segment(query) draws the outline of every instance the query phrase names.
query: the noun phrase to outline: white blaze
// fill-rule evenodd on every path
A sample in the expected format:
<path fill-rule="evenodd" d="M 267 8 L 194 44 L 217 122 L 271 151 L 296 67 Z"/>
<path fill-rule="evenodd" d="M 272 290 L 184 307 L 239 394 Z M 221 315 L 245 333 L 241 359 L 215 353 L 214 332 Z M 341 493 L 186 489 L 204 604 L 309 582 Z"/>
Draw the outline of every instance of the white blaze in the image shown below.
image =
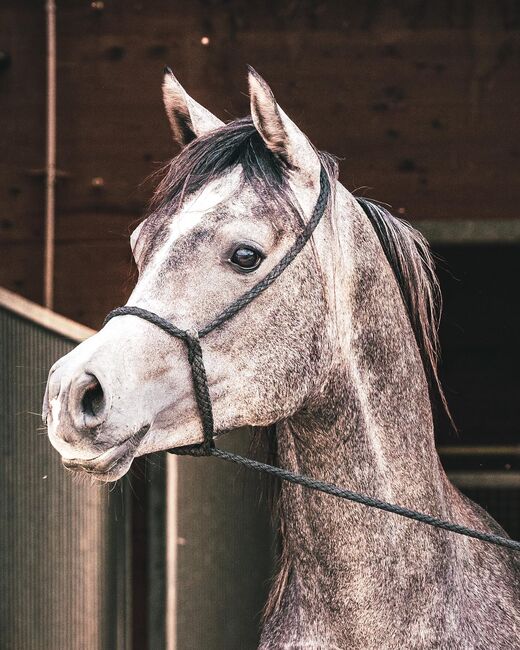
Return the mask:
<path fill-rule="evenodd" d="M 227 199 L 238 184 L 239 175 L 238 171 L 225 177 L 227 178 L 211 182 L 186 202 L 180 213 L 172 217 L 167 227 L 168 231 L 167 238 L 159 249 L 154 252 L 151 262 L 141 277 L 130 299 L 128 304 L 137 305 L 136 301 L 145 296 L 150 297 L 149 284 L 153 282 L 170 255 L 175 242 L 187 234 L 201 222 L 205 214 Z"/>

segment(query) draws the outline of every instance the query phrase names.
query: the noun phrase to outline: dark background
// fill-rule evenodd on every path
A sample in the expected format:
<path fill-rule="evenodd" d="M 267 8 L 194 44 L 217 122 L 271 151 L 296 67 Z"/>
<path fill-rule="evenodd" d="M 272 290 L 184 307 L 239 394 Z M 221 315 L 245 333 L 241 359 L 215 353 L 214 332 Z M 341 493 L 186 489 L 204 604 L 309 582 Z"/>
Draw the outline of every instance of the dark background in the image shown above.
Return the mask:
<path fill-rule="evenodd" d="M 259 2 L 219 1 L 175 2 L 85 1 L 58 2 L 58 168 L 56 234 L 55 310 L 97 328 L 108 310 L 124 302 L 132 284 L 128 233 L 142 214 L 154 183 L 149 178 L 175 151 L 161 104 L 162 65 L 169 63 L 190 94 L 225 120 L 248 113 L 246 64 L 252 64 L 269 81 L 280 103 L 318 146 L 341 157 L 341 179 L 350 190 L 391 203 L 395 212 L 426 229 L 438 223 L 432 246 L 441 259 L 440 272 L 445 298 L 442 373 L 460 433 L 439 432 L 439 441 L 452 444 L 517 444 L 520 418 L 518 392 L 519 271 L 520 69 L 520 2 L 327 1 Z M 26 0 L 4 0 L 0 7 L 0 116 L 3 150 L 0 163 L 0 284 L 38 302 L 42 300 L 45 128 L 45 3 Z M 458 237 L 466 222 L 473 222 L 475 235 Z M 493 223 L 501 223 L 501 235 L 494 236 Z M 487 236 L 479 237 L 479 224 L 485 224 Z"/>

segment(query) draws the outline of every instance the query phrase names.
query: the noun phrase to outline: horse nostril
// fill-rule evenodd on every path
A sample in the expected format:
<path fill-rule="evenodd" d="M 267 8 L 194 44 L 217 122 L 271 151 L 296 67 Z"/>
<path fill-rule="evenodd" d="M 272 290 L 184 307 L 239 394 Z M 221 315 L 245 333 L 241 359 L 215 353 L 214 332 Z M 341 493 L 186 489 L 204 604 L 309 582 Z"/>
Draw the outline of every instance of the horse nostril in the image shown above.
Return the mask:
<path fill-rule="evenodd" d="M 86 389 L 81 400 L 81 407 L 84 414 L 91 417 L 96 418 L 104 411 L 105 403 L 104 393 L 100 383 L 99 382 L 96 377 L 92 376 L 92 382 Z"/>
<path fill-rule="evenodd" d="M 105 420 L 108 411 L 107 398 L 100 382 L 95 375 L 88 373 L 83 373 L 81 377 L 75 382 L 75 386 L 72 392 L 71 407 L 71 412 L 75 420 L 81 428 L 85 427 L 89 429 L 95 428 Z"/>

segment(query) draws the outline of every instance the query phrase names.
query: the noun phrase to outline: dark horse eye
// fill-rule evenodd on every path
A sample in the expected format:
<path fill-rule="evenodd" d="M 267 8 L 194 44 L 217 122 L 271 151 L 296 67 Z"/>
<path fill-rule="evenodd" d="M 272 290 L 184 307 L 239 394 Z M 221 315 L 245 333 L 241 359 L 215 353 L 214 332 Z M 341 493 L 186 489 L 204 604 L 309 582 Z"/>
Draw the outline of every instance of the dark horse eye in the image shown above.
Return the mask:
<path fill-rule="evenodd" d="M 253 248 L 246 246 L 239 246 L 233 253 L 230 259 L 230 262 L 244 271 L 253 271 L 258 268 L 263 259 L 263 255 L 258 251 Z"/>

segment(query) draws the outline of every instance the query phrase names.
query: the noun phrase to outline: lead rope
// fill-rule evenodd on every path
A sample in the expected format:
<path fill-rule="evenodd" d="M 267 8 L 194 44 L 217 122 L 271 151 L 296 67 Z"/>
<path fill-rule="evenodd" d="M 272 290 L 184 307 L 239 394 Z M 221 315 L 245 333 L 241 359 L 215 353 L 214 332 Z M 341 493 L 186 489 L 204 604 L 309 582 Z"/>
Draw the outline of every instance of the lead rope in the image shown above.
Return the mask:
<path fill-rule="evenodd" d="M 216 448 L 212 448 L 208 455 L 235 463 L 256 471 L 270 474 L 288 482 L 337 497 L 391 513 L 438 528 L 500 546 L 520 551 L 520 542 L 494 534 L 482 532 L 395 504 L 389 503 L 379 499 L 355 492 L 314 478 L 299 474 Z M 173 449 L 168 453 L 184 453 Z"/>
<path fill-rule="evenodd" d="M 132 315 L 147 321 L 163 330 L 168 334 L 183 341 L 187 347 L 188 359 L 190 365 L 196 403 L 201 417 L 203 432 L 203 443 L 171 449 L 167 452 L 177 455 L 206 456 L 218 458 L 241 465 L 249 469 L 275 476 L 283 480 L 314 490 L 388 512 L 438 528 L 500 546 L 520 551 L 520 542 L 501 536 L 476 530 L 423 513 L 352 491 L 314 478 L 299 474 L 216 448 L 214 442 L 215 433 L 212 408 L 200 339 L 233 316 L 272 284 L 275 280 L 289 265 L 303 248 L 312 235 L 326 209 L 330 192 L 330 185 L 326 172 L 322 166 L 320 176 L 320 192 L 311 218 L 288 252 L 263 279 L 233 303 L 211 322 L 199 331 L 181 330 L 167 320 L 152 312 L 135 306 L 127 306 L 116 308 L 107 315 L 103 325 L 116 316 Z"/>

